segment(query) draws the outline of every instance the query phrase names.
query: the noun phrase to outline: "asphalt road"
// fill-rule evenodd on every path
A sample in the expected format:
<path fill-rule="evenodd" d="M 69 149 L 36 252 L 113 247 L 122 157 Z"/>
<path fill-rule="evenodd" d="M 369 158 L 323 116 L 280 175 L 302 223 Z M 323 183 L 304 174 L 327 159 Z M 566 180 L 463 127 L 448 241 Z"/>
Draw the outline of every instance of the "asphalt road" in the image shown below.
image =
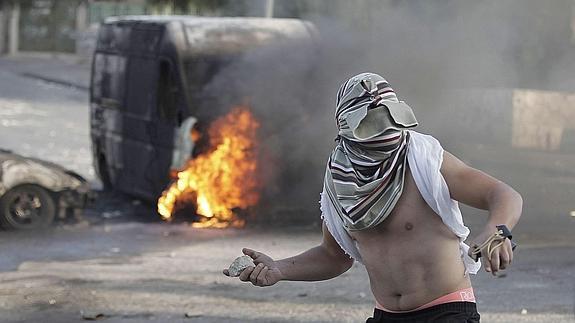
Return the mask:
<path fill-rule="evenodd" d="M 289 256 L 319 243 L 320 233 L 316 227 L 298 227 L 275 229 L 251 226 L 240 230 L 209 230 L 193 229 L 186 222 L 164 223 L 156 218 L 152 207 L 124 197 L 104 195 L 87 211 L 82 219 L 57 223 L 53 228 L 42 232 L 0 232 L 0 322 L 78 322 L 100 316 L 104 322 L 362 322 L 370 315 L 373 305 L 365 270 L 358 264 L 342 276 L 326 282 L 306 283 L 282 283 L 270 288 L 257 288 L 223 276 L 220 271 L 240 253 L 241 247 L 247 246 L 268 252 L 275 257 Z M 473 279 L 480 311 L 484 322 L 575 322 L 575 238 L 573 234 L 574 218 L 556 211 L 548 214 L 528 213 L 515 239 L 520 243 L 513 266 L 504 277 L 494 278 L 483 272 Z M 88 122 L 88 93 L 80 89 L 43 81 L 25 75 L 9 61 L 0 60 L 0 147 L 59 163 L 78 172 L 91 180 L 95 180 L 91 164 Z M 467 209 L 466 214 L 472 227 L 479 226 L 482 220 Z M 40 61 L 35 66 L 40 71 L 49 62 Z M 569 200 L 565 197 L 561 200 L 566 206 Z"/>
<path fill-rule="evenodd" d="M 237 230 L 204 230 L 190 228 L 187 223 L 170 224 L 155 222 L 144 222 L 134 214 L 106 220 L 87 217 L 93 223 L 60 225 L 42 234 L 3 232 L 0 238 L 2 261 L 0 276 L 0 322 L 75 322 L 101 314 L 108 322 L 362 322 L 372 310 L 373 304 L 365 271 L 359 263 L 341 277 L 326 282 L 306 283 L 282 282 L 270 288 L 258 288 L 224 276 L 220 272 L 240 253 L 241 247 L 246 246 L 267 252 L 275 257 L 293 255 L 320 242 L 319 230 L 314 228 L 294 228 L 273 231 L 260 228 Z M 524 243 L 516 252 L 514 264 L 503 277 L 495 278 L 484 272 L 473 278 L 483 322 L 574 322 L 575 250 L 572 245 L 550 245 L 540 242 L 535 244 Z"/>

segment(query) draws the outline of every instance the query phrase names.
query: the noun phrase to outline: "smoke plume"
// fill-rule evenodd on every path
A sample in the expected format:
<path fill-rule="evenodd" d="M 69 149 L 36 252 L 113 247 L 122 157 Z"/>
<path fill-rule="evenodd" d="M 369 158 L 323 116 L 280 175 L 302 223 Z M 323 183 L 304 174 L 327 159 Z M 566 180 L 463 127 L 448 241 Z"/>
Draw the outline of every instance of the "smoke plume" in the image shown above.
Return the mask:
<path fill-rule="evenodd" d="M 509 169 L 514 162 L 498 167 L 468 155 L 472 143 L 488 144 L 499 149 L 507 149 L 510 145 L 508 136 L 511 122 L 510 102 L 505 94 L 515 88 L 573 91 L 574 82 L 566 71 L 573 70 L 570 22 L 572 4 L 568 1 L 452 1 L 329 1 L 329 5 L 310 5 L 304 18 L 314 23 L 321 36 L 313 43 L 292 41 L 252 50 L 218 72 L 205 87 L 206 92 L 219 93 L 226 89 L 218 106 L 229 107 L 247 100 L 262 124 L 260 132 L 263 144 L 262 171 L 265 182 L 262 212 L 271 220 L 285 216 L 294 219 L 319 220 L 318 199 L 321 191 L 325 164 L 334 143 L 336 129 L 333 116 L 335 95 L 339 84 L 351 76 L 366 71 L 378 73 L 388 80 L 400 98 L 412 106 L 420 122 L 419 131 L 430 133 L 441 140 L 445 148 L 476 166 L 484 166 L 510 183 L 515 183 L 528 195 L 538 194 Z M 281 1 L 276 1 L 279 5 L 276 13 L 298 11 Z M 262 6 L 255 6 L 254 14 L 261 15 Z M 219 109 L 211 107 L 213 113 L 220 114 Z M 462 91 L 463 95 L 453 95 L 454 91 Z"/>

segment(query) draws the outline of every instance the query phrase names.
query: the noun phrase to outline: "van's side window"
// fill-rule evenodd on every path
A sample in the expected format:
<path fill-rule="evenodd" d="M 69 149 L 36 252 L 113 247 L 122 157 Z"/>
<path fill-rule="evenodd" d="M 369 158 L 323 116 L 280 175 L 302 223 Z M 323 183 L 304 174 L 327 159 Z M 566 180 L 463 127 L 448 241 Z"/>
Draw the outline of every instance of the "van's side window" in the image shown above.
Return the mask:
<path fill-rule="evenodd" d="M 124 83 L 126 64 L 126 58 L 118 55 L 106 54 L 99 53 L 95 55 L 92 86 L 92 96 L 95 101 L 100 103 L 102 106 L 110 108 L 121 108 L 124 91 Z"/>
<path fill-rule="evenodd" d="M 174 123 L 176 119 L 177 102 L 178 88 L 175 76 L 172 70 L 170 63 L 166 61 L 161 61 L 159 69 L 158 91 L 157 95 L 158 103 L 158 113 L 161 118 Z"/>

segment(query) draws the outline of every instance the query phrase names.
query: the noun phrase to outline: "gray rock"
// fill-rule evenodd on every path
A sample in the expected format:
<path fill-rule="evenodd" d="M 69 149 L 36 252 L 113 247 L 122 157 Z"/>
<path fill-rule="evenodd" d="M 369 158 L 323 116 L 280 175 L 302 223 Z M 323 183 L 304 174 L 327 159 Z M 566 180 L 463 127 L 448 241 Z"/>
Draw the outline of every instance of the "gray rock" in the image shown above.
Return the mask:
<path fill-rule="evenodd" d="M 229 267 L 228 271 L 231 277 L 235 277 L 239 276 L 242 271 L 248 267 L 251 266 L 255 267 L 255 265 L 253 262 L 252 258 L 248 256 L 242 256 L 237 258 L 236 258 Z"/>

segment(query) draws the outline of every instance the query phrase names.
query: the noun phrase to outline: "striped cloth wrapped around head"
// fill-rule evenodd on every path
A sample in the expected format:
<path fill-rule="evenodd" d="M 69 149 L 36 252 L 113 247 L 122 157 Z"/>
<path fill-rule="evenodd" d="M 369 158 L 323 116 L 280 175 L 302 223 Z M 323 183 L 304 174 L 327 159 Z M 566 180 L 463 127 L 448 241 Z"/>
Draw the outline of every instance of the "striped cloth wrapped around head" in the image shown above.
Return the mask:
<path fill-rule="evenodd" d="M 337 106 L 335 116 L 338 129 L 338 143 L 329 157 L 324 180 L 324 190 L 337 211 L 347 230 L 362 230 L 374 227 L 380 223 L 390 214 L 402 193 L 409 135 L 406 129 L 417 126 L 417 121 L 410 107 L 398 99 L 394 91 L 383 77 L 372 73 L 362 73 L 351 78 L 342 85 L 337 94 Z"/>

